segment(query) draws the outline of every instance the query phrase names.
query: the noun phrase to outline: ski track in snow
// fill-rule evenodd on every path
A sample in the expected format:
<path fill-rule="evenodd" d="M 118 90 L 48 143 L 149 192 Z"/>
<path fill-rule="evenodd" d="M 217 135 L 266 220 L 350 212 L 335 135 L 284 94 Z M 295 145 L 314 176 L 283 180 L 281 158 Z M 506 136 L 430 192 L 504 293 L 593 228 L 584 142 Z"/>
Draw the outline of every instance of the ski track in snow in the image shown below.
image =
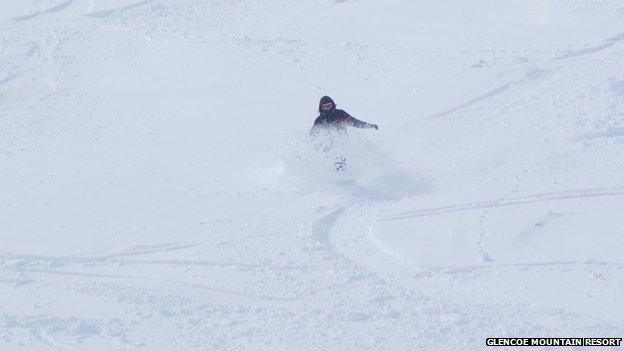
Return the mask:
<path fill-rule="evenodd" d="M 154 2 L 154 0 L 146 0 L 127 5 L 109 9 L 107 10 L 96 11 L 90 12 L 85 14 L 85 16 L 90 17 L 103 18 L 108 17 L 114 14 L 116 15 L 121 14 L 126 11 L 134 9 Z"/>
<path fill-rule="evenodd" d="M 421 274 L 428 274 L 432 271 L 443 274 L 460 274 L 477 270 L 493 270 L 510 267 L 513 268 L 544 268 L 566 266 L 600 266 L 615 269 L 620 269 L 624 268 L 624 263 L 601 261 L 554 261 L 550 262 L 538 262 L 528 263 L 506 264 L 501 264 L 489 263 L 486 265 L 464 266 L 449 266 L 429 267 L 426 272 Z"/>
<path fill-rule="evenodd" d="M 411 218 L 416 218 L 442 214 L 446 213 L 468 211 L 482 209 L 488 209 L 501 207 L 521 205 L 539 202 L 589 198 L 602 197 L 620 196 L 624 195 L 624 187 L 608 187 L 610 188 L 587 189 L 576 189 L 546 193 L 536 194 L 510 198 L 503 198 L 485 201 L 463 204 L 459 204 L 426 209 L 409 211 L 383 217 L 379 221 L 390 221 Z"/>

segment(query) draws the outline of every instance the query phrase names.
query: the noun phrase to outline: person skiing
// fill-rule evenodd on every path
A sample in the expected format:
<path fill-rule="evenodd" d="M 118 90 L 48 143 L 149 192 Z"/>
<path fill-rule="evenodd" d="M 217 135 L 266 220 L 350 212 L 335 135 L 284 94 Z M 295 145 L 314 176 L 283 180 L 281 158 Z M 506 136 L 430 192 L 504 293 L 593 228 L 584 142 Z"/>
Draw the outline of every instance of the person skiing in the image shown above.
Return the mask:
<path fill-rule="evenodd" d="M 314 137 L 318 136 L 321 131 L 325 132 L 324 145 L 319 147 L 325 152 L 329 152 L 336 145 L 335 135 L 346 135 L 348 126 L 365 129 L 373 129 L 378 130 L 379 128 L 376 124 L 372 124 L 356 119 L 343 110 L 336 108 L 336 104 L 330 96 L 323 96 L 319 102 L 319 115 L 315 120 L 313 125 L 309 133 Z M 337 171 L 345 171 L 346 159 L 343 155 L 336 155 L 336 160 L 335 165 Z"/>
<path fill-rule="evenodd" d="M 347 134 L 347 126 L 358 128 L 368 128 L 378 130 L 379 128 L 376 124 L 372 124 L 356 119 L 343 110 L 336 108 L 336 105 L 332 98 L 328 96 L 323 96 L 319 102 L 319 111 L 320 115 L 317 117 L 310 132 L 311 135 L 317 135 L 322 130 L 331 131 L 335 131 L 343 134 Z"/>

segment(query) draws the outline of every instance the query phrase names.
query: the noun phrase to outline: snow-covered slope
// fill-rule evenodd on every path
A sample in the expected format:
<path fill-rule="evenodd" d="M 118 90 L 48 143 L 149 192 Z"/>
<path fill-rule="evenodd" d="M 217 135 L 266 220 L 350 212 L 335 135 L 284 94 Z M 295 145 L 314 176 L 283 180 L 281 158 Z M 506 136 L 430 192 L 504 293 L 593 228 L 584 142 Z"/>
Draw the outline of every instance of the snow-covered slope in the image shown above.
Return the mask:
<path fill-rule="evenodd" d="M 624 219 L 624 7 L 618 0 L 495 0 L 418 2 L 406 0 L 209 1 L 137 0 L 36 0 L 0 2 L 0 350 L 136 349 L 155 350 L 313 349 L 475 350 L 491 336 L 622 336 L 624 332 Z M 349 169 L 339 175 L 306 137 L 322 95 L 330 95 L 353 116 L 381 125 L 380 131 L 352 130 L 344 147 Z"/>

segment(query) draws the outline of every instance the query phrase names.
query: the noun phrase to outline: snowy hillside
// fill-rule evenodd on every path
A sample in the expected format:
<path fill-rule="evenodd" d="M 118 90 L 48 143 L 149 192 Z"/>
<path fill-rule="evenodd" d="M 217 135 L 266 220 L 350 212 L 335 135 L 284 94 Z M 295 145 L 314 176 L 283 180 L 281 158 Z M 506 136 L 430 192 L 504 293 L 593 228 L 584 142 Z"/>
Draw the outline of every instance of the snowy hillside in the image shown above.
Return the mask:
<path fill-rule="evenodd" d="M 5 0 L 0 3 L 0 350 L 472 350 L 484 348 L 486 337 L 622 337 L 624 333 L 624 65 L 624 3 L 618 0 L 480 0 L 476 1 L 346 0 Z M 380 131 L 351 129 L 342 151 L 347 159 L 346 172 L 334 172 L 332 162 L 307 137 L 322 95 L 328 95 L 353 116 L 380 126 Z"/>

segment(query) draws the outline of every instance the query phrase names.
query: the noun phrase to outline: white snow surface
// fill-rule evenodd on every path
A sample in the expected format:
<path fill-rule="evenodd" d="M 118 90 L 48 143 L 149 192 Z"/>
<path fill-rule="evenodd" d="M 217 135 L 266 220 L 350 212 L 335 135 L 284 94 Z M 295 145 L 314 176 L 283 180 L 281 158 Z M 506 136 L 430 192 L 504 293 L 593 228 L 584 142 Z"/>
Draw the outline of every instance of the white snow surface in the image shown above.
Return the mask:
<path fill-rule="evenodd" d="M 485 348 L 485 337 L 623 337 L 624 329 L 624 4 L 618 0 L 452 0 L 430 1 L 396 0 L 6 0 L 0 1 L 0 350 L 473 350 Z M 331 95 L 340 107 L 357 117 L 380 126 L 380 130 L 351 130 L 341 152 L 347 157 L 347 171 L 336 174 L 331 158 L 316 150 L 307 136 L 322 95 Z"/>

